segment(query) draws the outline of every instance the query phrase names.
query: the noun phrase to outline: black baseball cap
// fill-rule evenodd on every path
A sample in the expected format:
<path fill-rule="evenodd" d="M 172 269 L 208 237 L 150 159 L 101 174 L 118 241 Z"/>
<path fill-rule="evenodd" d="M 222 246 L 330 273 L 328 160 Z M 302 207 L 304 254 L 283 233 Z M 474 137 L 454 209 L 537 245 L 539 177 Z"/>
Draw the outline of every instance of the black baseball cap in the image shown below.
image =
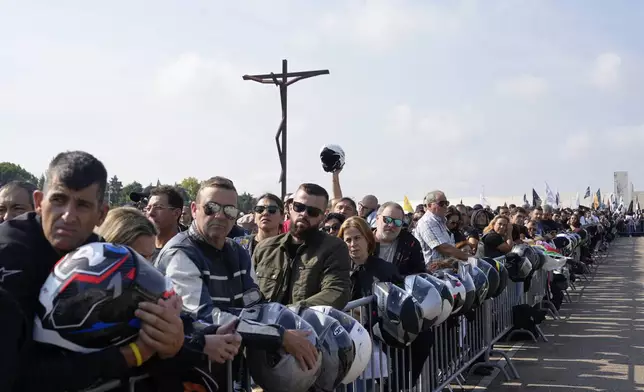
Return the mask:
<path fill-rule="evenodd" d="M 129 197 L 131 201 L 137 203 L 144 199 L 149 198 L 150 194 L 150 193 L 154 188 L 153 186 L 149 186 L 145 188 L 144 188 L 142 192 L 134 192 L 130 193 Z"/>

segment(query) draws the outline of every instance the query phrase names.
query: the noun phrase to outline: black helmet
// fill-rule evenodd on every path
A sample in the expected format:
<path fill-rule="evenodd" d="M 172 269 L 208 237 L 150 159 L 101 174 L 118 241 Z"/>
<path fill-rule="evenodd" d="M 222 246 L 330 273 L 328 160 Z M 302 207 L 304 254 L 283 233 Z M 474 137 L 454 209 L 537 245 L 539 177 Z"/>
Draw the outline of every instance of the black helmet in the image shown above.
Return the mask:
<path fill-rule="evenodd" d="M 505 290 L 507 286 L 507 282 L 509 278 L 507 269 L 503 263 L 505 260 L 504 256 L 501 261 L 497 259 L 487 257 L 482 259 L 484 261 L 490 264 L 498 273 L 499 277 L 499 281 L 497 289 L 493 292 L 488 294 L 488 298 L 493 298 L 499 296 Z"/>
<path fill-rule="evenodd" d="M 345 154 L 342 148 L 337 145 L 330 144 L 324 146 L 321 150 L 320 157 L 324 171 L 329 172 L 333 172 L 342 169 L 345 163 Z"/>
<path fill-rule="evenodd" d="M 124 246 L 107 243 L 92 243 L 81 247 L 68 254 L 57 263 L 40 291 L 40 306 L 35 319 L 34 340 L 59 346 L 75 352 L 93 352 L 112 346 L 118 346 L 135 339 L 140 329 L 140 320 L 133 315 L 139 303 L 144 301 L 155 302 L 161 298 L 167 298 L 174 294 L 171 282 L 139 254 Z"/>
<path fill-rule="evenodd" d="M 486 299 L 492 298 L 496 293 L 500 283 L 500 279 L 499 274 L 497 269 L 493 267 L 490 263 L 485 260 L 481 259 L 477 259 L 477 265 L 485 274 L 487 278 L 488 282 L 488 289 Z"/>

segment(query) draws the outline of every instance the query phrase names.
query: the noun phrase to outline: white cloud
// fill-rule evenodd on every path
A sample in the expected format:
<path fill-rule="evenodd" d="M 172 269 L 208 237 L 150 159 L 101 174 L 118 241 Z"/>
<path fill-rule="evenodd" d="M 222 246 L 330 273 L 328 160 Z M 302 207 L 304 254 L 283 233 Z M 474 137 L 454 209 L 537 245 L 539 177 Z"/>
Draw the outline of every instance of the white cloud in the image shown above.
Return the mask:
<path fill-rule="evenodd" d="M 449 10 L 425 4 L 420 6 L 397 1 L 383 0 L 370 0 L 366 1 L 348 1 L 346 7 L 342 11 L 325 14 L 321 19 L 319 25 L 320 30 L 323 34 L 344 42 L 348 41 L 374 49 L 388 49 L 400 42 L 423 33 L 440 34 L 458 32 L 465 23 L 464 18 L 472 12 L 474 3 L 464 2 L 464 6 Z"/>
<path fill-rule="evenodd" d="M 496 83 L 496 91 L 502 94 L 527 98 L 535 98 L 546 94 L 548 90 L 548 84 L 546 79 L 527 74 L 523 74 L 518 76 L 505 79 Z"/>
<path fill-rule="evenodd" d="M 210 105 L 209 98 L 230 103 L 245 104 L 250 100 L 252 93 L 249 89 L 251 82 L 244 82 L 241 77 L 244 67 L 214 58 L 208 58 L 196 53 L 189 52 L 182 54 L 175 60 L 161 67 L 156 74 L 155 89 L 159 96 L 168 99 L 187 99 L 191 103 L 196 99 Z"/>
<path fill-rule="evenodd" d="M 401 104 L 394 107 L 387 116 L 386 124 L 386 130 L 391 134 L 406 138 L 421 138 L 417 140 L 426 140 L 432 143 L 457 143 L 463 141 L 470 130 L 469 126 L 463 120 L 464 116 L 457 115 L 456 113 L 448 111 L 438 111 L 414 112 L 410 106 L 405 104 Z"/>
<path fill-rule="evenodd" d="M 600 55 L 595 59 L 590 76 L 591 83 L 595 86 L 602 89 L 610 89 L 615 87 L 618 85 L 620 78 L 620 71 L 622 63 L 621 57 L 614 53 L 608 52 Z"/>

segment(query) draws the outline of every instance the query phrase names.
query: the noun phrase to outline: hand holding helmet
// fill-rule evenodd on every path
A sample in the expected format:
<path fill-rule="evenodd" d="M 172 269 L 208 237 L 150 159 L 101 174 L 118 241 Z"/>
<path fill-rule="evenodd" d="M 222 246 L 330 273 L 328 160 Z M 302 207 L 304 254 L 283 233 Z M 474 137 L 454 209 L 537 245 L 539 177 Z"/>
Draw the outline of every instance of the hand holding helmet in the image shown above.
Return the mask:
<path fill-rule="evenodd" d="M 318 358 L 318 350 L 310 341 L 309 336 L 312 331 L 286 330 L 283 336 L 283 346 L 285 351 L 296 358 L 302 370 L 305 371 L 313 369 L 316 365 Z"/>
<path fill-rule="evenodd" d="M 135 310 L 135 314 L 142 322 L 141 329 L 139 333 L 138 341 L 142 342 L 149 348 L 153 350 L 162 358 L 170 358 L 177 354 L 183 345 L 184 337 L 183 323 L 179 317 L 175 307 L 178 300 L 176 296 L 167 300 L 159 299 L 157 304 L 149 302 L 143 302 L 139 304 L 140 309 Z M 170 303 L 164 305 L 164 300 Z"/>

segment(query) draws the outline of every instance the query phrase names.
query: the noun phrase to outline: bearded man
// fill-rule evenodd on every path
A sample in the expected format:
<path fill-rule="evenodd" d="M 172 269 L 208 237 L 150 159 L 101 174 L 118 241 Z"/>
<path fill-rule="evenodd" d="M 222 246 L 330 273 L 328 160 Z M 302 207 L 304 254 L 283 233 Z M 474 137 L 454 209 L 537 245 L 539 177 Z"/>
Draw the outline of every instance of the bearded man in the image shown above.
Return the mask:
<path fill-rule="evenodd" d="M 252 262 L 255 267 L 257 282 L 262 293 L 268 301 L 281 303 L 285 305 L 297 305 L 306 306 L 326 305 L 342 310 L 347 304 L 350 294 L 350 259 L 347 246 L 340 238 L 323 233 L 318 228 L 324 217 L 324 213 L 330 197 L 324 188 L 316 184 L 307 184 L 300 185 L 289 208 L 289 232 L 264 240 L 258 244 L 252 258 Z"/>

